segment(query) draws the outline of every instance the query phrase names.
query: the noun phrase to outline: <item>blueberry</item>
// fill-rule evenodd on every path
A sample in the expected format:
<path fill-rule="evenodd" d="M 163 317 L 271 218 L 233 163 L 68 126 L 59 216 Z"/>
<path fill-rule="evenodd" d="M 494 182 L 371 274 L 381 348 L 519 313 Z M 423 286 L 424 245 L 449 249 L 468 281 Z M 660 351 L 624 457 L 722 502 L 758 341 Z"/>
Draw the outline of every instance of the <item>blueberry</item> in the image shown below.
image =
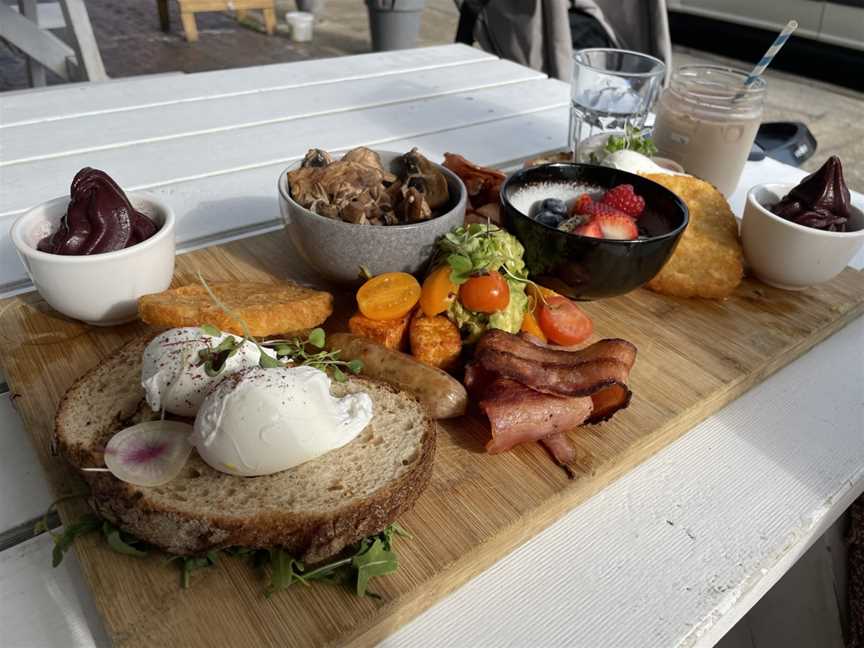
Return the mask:
<path fill-rule="evenodd" d="M 535 216 L 536 221 L 544 225 L 557 228 L 558 226 L 564 218 L 563 214 L 553 212 L 546 210 L 540 210 Z"/>
<path fill-rule="evenodd" d="M 567 207 L 564 201 L 556 198 L 548 198 L 542 201 L 539 211 L 547 211 L 562 215 L 566 215 L 567 211 Z"/>

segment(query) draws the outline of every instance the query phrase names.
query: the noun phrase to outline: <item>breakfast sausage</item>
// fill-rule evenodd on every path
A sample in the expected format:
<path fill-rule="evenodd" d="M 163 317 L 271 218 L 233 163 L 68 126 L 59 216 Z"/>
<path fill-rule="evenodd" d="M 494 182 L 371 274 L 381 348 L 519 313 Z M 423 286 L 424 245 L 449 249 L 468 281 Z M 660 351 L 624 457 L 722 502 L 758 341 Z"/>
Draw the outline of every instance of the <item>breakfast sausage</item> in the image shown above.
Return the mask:
<path fill-rule="evenodd" d="M 435 419 L 453 418 L 464 414 L 467 406 L 467 393 L 463 385 L 444 371 L 422 363 L 403 353 L 389 349 L 373 341 L 346 333 L 338 333 L 327 336 L 327 349 L 340 351 L 339 360 L 361 359 L 363 363 L 363 375 L 389 382 L 407 391 L 417 397 Z"/>

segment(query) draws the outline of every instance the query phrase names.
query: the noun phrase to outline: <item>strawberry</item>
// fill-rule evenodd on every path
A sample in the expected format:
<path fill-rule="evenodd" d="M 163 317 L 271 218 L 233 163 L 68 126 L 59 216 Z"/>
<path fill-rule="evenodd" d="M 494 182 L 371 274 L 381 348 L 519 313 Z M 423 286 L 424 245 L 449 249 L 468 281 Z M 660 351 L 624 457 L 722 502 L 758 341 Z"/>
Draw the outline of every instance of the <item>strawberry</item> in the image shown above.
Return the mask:
<path fill-rule="evenodd" d="M 634 218 L 638 218 L 644 210 L 645 206 L 645 199 L 635 194 L 634 187 L 629 184 L 621 184 L 607 191 L 601 200 L 602 203 L 609 205 L 617 209 Z"/>
<path fill-rule="evenodd" d="M 592 217 L 600 215 L 628 215 L 617 208 L 602 202 L 595 202 L 590 207 L 590 214 Z"/>
<path fill-rule="evenodd" d="M 578 235 L 596 238 L 603 238 L 603 233 L 597 222 L 593 221 L 584 224 L 573 230 L 573 233 Z"/>
<path fill-rule="evenodd" d="M 586 193 L 582 193 L 573 204 L 571 211 L 571 215 L 590 215 L 594 202 L 590 195 Z"/>
<path fill-rule="evenodd" d="M 638 230 L 634 219 L 626 214 L 620 212 L 615 213 L 605 213 L 595 215 L 591 224 L 598 226 L 602 233 L 603 238 L 618 240 L 632 240 L 638 238 Z"/>

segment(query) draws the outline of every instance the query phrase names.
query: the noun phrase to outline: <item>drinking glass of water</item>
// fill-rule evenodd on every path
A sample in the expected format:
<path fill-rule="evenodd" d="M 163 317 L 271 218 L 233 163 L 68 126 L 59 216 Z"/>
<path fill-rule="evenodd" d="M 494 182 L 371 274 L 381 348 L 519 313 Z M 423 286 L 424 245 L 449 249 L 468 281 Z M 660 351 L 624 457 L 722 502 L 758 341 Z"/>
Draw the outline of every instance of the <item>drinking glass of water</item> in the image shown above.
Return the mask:
<path fill-rule="evenodd" d="M 659 94 L 665 71 L 665 64 L 657 58 L 633 51 L 602 48 L 577 50 L 573 55 L 573 71 L 571 85 L 571 102 L 569 132 L 569 145 L 576 162 L 586 162 L 588 151 L 584 144 L 590 138 L 600 134 L 626 131 L 633 129 L 640 131 Z"/>

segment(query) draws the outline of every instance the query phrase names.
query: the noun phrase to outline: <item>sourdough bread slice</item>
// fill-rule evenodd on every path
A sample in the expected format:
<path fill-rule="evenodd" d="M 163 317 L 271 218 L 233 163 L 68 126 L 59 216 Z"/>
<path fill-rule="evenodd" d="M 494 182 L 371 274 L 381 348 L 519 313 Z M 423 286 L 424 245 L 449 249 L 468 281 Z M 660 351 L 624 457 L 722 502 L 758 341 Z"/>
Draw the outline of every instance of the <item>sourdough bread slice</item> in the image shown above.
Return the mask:
<path fill-rule="evenodd" d="M 410 509 L 429 481 L 435 449 L 436 427 L 416 398 L 383 382 L 351 376 L 347 383 L 332 383 L 334 396 L 363 390 L 373 398 L 373 421 L 354 441 L 323 456 L 286 471 L 262 477 L 239 477 L 215 471 L 193 451 L 180 476 L 160 487 L 140 487 L 123 482 L 106 472 L 81 472 L 91 487 L 91 505 L 97 512 L 123 530 L 170 553 L 188 555 L 230 546 L 263 548 L 282 547 L 301 560 L 312 564 L 331 556 L 364 537 L 382 530 L 402 513 Z M 103 447 L 115 432 L 134 423 L 159 417 L 146 404 L 140 382 L 141 356 L 149 338 L 134 339 L 73 384 L 60 403 L 55 423 L 56 444 L 62 455 L 76 468 L 103 467 Z"/>

